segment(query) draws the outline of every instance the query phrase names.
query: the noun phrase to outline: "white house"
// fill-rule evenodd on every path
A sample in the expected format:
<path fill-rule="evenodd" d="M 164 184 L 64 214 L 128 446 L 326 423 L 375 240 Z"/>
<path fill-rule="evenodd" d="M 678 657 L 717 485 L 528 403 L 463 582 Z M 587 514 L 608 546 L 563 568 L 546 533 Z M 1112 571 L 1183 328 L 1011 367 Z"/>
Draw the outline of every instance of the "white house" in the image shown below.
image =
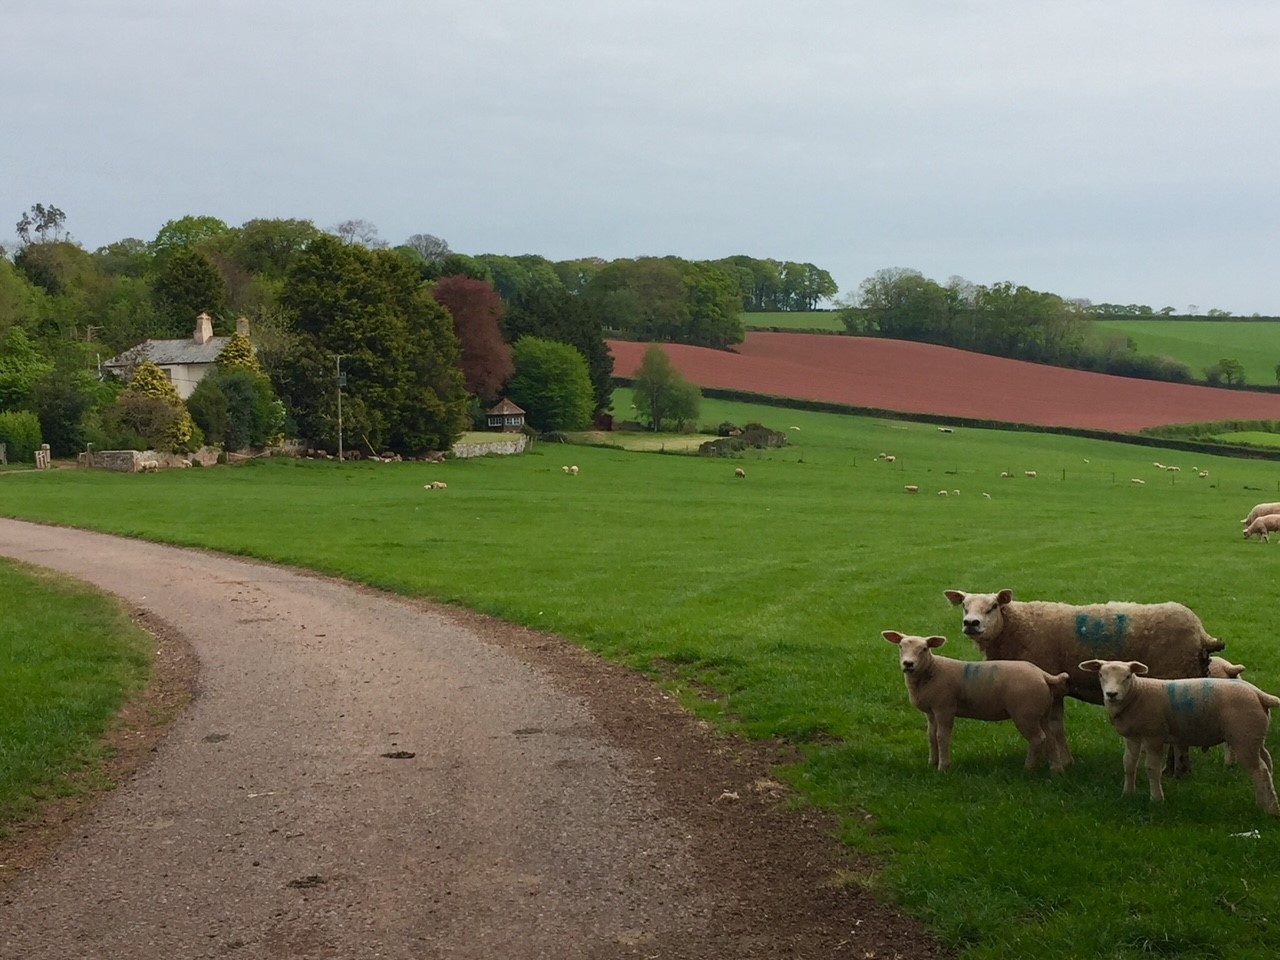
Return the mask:
<path fill-rule="evenodd" d="M 149 339 L 100 364 L 100 368 L 128 380 L 142 360 L 149 359 L 162 369 L 177 391 L 180 397 L 185 400 L 204 376 L 215 367 L 216 360 L 230 338 L 212 335 L 212 319 L 205 313 L 201 313 L 196 319 L 193 336 L 189 339 L 170 340 Z M 237 332 L 248 337 L 249 329 L 247 317 L 237 319 Z"/>

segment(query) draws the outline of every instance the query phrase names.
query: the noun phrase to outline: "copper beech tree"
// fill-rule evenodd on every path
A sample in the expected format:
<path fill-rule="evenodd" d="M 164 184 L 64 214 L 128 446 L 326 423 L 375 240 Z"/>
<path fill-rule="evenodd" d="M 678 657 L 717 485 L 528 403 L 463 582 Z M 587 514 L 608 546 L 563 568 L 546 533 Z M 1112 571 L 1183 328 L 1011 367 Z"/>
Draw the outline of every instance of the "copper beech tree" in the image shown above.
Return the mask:
<path fill-rule="evenodd" d="M 484 281 L 462 276 L 445 276 L 432 286 L 432 297 L 448 310 L 453 319 L 454 330 L 461 345 L 461 366 L 468 391 L 487 403 L 497 399 L 503 386 L 514 371 L 511 346 L 504 340 L 501 322 L 504 309 L 504 302 L 493 287 Z"/>

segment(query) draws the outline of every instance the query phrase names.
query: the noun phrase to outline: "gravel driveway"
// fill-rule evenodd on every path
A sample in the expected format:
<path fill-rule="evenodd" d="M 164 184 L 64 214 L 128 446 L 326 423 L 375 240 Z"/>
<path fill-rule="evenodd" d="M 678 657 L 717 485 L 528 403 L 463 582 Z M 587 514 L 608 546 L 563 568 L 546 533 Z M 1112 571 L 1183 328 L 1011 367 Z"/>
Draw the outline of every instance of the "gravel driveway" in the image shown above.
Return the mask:
<path fill-rule="evenodd" d="M 867 896 L 852 878 L 867 870 L 833 842 L 827 817 L 788 808 L 789 793 L 769 776 L 781 748 L 727 739 L 681 711 L 648 681 L 549 636 L 437 605 L 407 601 L 342 582 L 221 555 L 0 519 L 0 553 L 69 574 L 120 596 L 196 654 L 196 696 L 143 766 L 78 820 L 66 838 L 0 890 L 0 956 L 8 960 L 235 958 L 597 958 L 934 957 L 943 953 L 916 924 Z"/>

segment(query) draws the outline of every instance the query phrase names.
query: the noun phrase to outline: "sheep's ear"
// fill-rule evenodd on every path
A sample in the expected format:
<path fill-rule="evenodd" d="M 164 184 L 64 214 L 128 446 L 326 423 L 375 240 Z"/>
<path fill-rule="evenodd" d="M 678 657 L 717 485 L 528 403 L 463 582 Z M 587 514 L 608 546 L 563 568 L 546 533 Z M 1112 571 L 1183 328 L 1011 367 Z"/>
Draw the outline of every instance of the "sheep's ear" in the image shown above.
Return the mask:
<path fill-rule="evenodd" d="M 1078 664 L 1078 668 L 1087 672 L 1099 672 L 1102 662 L 1103 661 L 1096 659 L 1092 659 Z"/>
<path fill-rule="evenodd" d="M 1129 664 L 1130 672 L 1136 675 L 1143 676 L 1148 675 L 1149 669 L 1146 665 L 1138 661 L 1131 661 Z"/>
<path fill-rule="evenodd" d="M 1229 678 L 1238 678 L 1244 671 L 1246 669 L 1244 665 L 1235 665 L 1233 664 L 1226 668 L 1226 672 Z"/>
<path fill-rule="evenodd" d="M 935 648 L 940 647 L 946 642 L 946 638 L 942 636 L 938 636 L 931 636 L 926 639 L 927 646 L 930 648 Z"/>
<path fill-rule="evenodd" d="M 904 635 L 896 631 L 890 630 L 884 630 L 882 635 L 887 641 L 898 645 L 904 637 Z"/>
<path fill-rule="evenodd" d="M 966 595 L 963 591 L 951 589 L 944 591 L 944 596 L 950 601 L 952 605 L 963 605 Z"/>
<path fill-rule="evenodd" d="M 997 603 L 1002 606 L 1008 604 L 1013 598 L 1013 590 L 1006 588 L 999 591 L 997 595 Z"/>

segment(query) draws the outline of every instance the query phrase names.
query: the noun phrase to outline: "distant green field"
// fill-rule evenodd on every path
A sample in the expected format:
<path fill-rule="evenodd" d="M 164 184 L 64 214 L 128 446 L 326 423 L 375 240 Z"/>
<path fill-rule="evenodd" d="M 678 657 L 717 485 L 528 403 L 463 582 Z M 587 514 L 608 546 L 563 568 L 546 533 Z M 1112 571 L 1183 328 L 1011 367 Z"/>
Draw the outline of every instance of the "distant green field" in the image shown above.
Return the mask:
<path fill-rule="evenodd" d="M 1280 447 L 1280 434 L 1269 433 L 1253 431 L 1222 434 L 1214 438 L 1225 443 L 1235 443 L 1271 447 Z"/>
<path fill-rule="evenodd" d="M 976 657 L 942 591 L 1014 589 L 1023 599 L 1181 601 L 1191 606 L 1260 687 L 1280 691 L 1275 584 L 1280 550 L 1240 538 L 1239 518 L 1257 501 L 1280 499 L 1280 465 L 1046 434 L 992 431 L 835 415 L 706 400 L 700 422 L 757 421 L 787 432 L 791 445 L 730 460 L 537 443 L 528 454 L 431 464 L 263 460 L 241 466 L 130 475 L 70 470 L 16 473 L 0 480 L 0 512 L 284 561 L 409 594 L 429 596 L 558 633 L 587 648 L 653 674 L 694 710 L 733 731 L 793 740 L 802 759 L 783 773 L 806 798 L 839 814 L 842 839 L 879 864 L 876 874 L 855 878 L 921 917 L 965 960 L 1023 957 L 1276 957 L 1280 946 L 1280 827 L 1257 810 L 1249 777 L 1214 754 L 1196 753 L 1191 778 L 1167 783 L 1164 805 L 1121 794 L 1123 745 L 1099 707 L 1070 701 L 1066 720 L 1076 762 L 1062 778 L 1022 771 L 1023 744 L 1011 725 L 958 721 L 950 773 L 929 770 L 924 719 L 909 704 L 893 648 L 879 636 L 883 629 L 949 636 L 944 655 Z M 439 477 L 449 488 L 427 495 L 422 484 Z"/>
<path fill-rule="evenodd" d="M 1133 339 L 1140 353 L 1174 358 L 1187 364 L 1196 379 L 1203 380 L 1204 368 L 1216 364 L 1223 358 L 1239 360 L 1244 366 L 1248 385 L 1274 387 L 1277 383 L 1277 367 L 1280 363 L 1280 322 L 1168 320 L 1106 320 L 1096 322 L 1100 329 L 1124 333 Z"/>
<path fill-rule="evenodd" d="M 785 330 L 818 330 L 843 332 L 845 328 L 838 318 L 836 311 L 788 311 L 786 312 L 745 312 L 741 314 L 743 325 L 747 328 L 777 328 Z"/>

